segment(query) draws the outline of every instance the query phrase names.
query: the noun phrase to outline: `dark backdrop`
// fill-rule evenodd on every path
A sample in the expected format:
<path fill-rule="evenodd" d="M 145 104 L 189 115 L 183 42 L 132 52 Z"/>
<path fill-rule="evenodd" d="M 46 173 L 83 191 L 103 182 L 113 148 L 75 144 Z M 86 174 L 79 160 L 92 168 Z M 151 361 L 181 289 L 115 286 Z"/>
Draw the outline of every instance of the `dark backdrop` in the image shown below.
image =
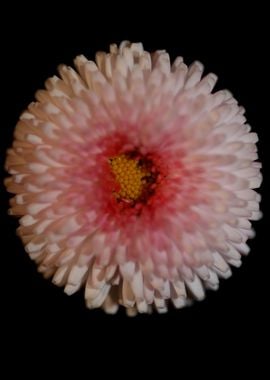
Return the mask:
<path fill-rule="evenodd" d="M 267 266 L 269 246 L 267 239 L 266 218 L 254 224 L 257 234 L 256 238 L 250 242 L 251 254 L 243 260 L 242 267 L 235 270 L 231 278 L 220 283 L 220 289 L 216 292 L 209 291 L 205 300 L 189 308 L 178 310 L 171 309 L 167 315 L 140 315 L 133 319 L 127 319 L 122 309 L 116 316 L 108 316 L 99 310 L 89 311 L 85 308 L 82 292 L 69 298 L 59 289 L 41 277 L 36 271 L 34 263 L 30 261 L 15 233 L 17 221 L 7 216 L 8 196 L 4 190 L 1 196 L 1 263 L 3 308 L 7 321 L 6 326 L 10 337 L 15 337 L 14 345 L 23 345 L 31 337 L 50 345 L 57 345 L 60 336 L 68 341 L 73 335 L 90 347 L 94 342 L 96 349 L 113 351 L 116 340 L 122 342 L 122 351 L 135 344 L 147 350 L 155 340 L 157 348 L 162 339 L 187 349 L 190 354 L 207 351 L 211 355 L 229 342 L 232 348 L 238 347 L 242 354 L 254 352 L 265 339 L 269 331 L 267 327 L 268 277 Z M 11 145 L 14 126 L 20 114 L 33 99 L 34 92 L 42 87 L 46 78 L 56 73 L 57 65 L 61 63 L 72 64 L 72 59 L 80 53 L 92 59 L 96 50 L 106 50 L 111 43 L 123 40 L 142 41 L 146 50 L 166 49 L 173 58 L 179 55 L 183 56 L 188 64 L 195 60 L 201 61 L 205 66 L 205 72 L 214 72 L 220 77 L 216 89 L 229 88 L 245 108 L 248 121 L 259 136 L 260 159 L 264 162 L 264 174 L 266 178 L 268 149 L 267 132 L 269 125 L 266 118 L 267 107 L 264 91 L 269 85 L 266 55 L 266 29 L 258 14 L 250 12 L 249 16 L 233 17 L 233 11 L 224 21 L 221 17 L 222 9 L 218 9 L 217 16 L 210 16 L 199 23 L 186 13 L 172 22 L 166 18 L 167 25 L 155 20 L 155 16 L 129 24 L 106 27 L 85 28 L 80 36 L 69 31 L 68 35 L 60 28 L 55 34 L 39 41 L 32 39 L 30 33 L 22 37 L 19 29 L 16 36 L 2 49 L 3 57 L 2 85 L 3 104 L 1 126 L 1 170 L 3 166 L 6 149 Z M 266 214 L 267 192 L 267 178 L 260 192 L 264 195 L 262 205 Z M 31 32 L 38 34 L 41 27 L 37 23 Z M 167 345 L 163 345 L 160 350 L 166 350 Z M 27 340 L 16 339 L 22 336 Z"/>

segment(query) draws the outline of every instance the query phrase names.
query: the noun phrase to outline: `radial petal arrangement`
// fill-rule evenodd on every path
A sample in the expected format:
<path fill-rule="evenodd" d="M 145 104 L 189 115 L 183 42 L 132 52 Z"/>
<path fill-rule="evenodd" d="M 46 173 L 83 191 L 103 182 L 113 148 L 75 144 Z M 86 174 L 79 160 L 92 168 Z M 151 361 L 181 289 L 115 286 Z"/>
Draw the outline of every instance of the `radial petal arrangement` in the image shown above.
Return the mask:
<path fill-rule="evenodd" d="M 241 257 L 250 251 L 246 241 L 255 235 L 250 222 L 261 217 L 259 209 L 260 195 L 253 190 L 261 185 L 261 177 L 256 146 L 257 136 L 246 122 L 243 109 L 228 91 L 212 92 L 217 79 L 213 73 L 202 77 L 204 67 L 197 61 L 188 67 L 180 56 L 171 64 L 169 55 L 164 50 L 150 54 L 138 43 L 124 42 L 118 47 L 112 44 L 109 53 L 97 52 L 95 63 L 80 55 L 75 60 L 75 69 L 63 65 L 59 66 L 59 75 L 48 79 L 44 89 L 37 92 L 36 99 L 21 116 L 15 130 L 14 144 L 7 154 L 6 168 L 10 175 L 6 180 L 7 190 L 15 195 L 11 200 L 10 214 L 20 218 L 18 232 L 28 254 L 37 264 L 39 271 L 70 295 L 84 287 L 86 304 L 89 309 L 102 307 L 107 313 L 116 313 L 120 305 L 125 307 L 129 316 L 154 310 L 164 314 L 170 304 L 180 309 L 194 299 L 203 300 L 206 288 L 217 290 L 220 278 L 228 278 L 231 274 L 230 266 L 241 266 Z"/>

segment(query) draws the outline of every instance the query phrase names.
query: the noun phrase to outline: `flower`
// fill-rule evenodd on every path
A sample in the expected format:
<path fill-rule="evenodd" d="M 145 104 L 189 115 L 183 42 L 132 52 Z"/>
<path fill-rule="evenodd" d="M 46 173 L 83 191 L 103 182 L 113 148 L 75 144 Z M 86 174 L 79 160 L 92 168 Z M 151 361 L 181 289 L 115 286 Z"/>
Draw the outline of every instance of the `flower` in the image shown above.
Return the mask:
<path fill-rule="evenodd" d="M 228 90 L 211 93 L 218 77 L 210 73 L 202 79 L 203 66 L 197 61 L 188 68 L 179 56 L 171 66 L 169 55 L 164 51 L 158 51 L 151 55 L 138 43 L 123 42 L 119 47 L 112 45 L 109 54 L 101 52 L 96 54 L 96 63 L 80 56 L 75 59 L 76 70 L 63 65 L 59 67 L 60 78 L 55 76 L 46 82 L 46 90 L 37 91 L 36 99 L 22 115 L 15 130 L 15 140 L 7 155 L 6 168 L 11 176 L 6 181 L 7 190 L 16 195 L 11 200 L 10 214 L 20 217 L 18 232 L 30 257 L 37 263 L 39 271 L 47 278 L 51 277 L 54 284 L 65 287 L 65 291 L 69 296 L 84 286 L 87 308 L 102 308 L 108 313 L 116 313 L 120 304 L 126 307 L 128 315 L 150 312 L 153 306 L 160 313 L 166 312 L 169 300 L 179 309 L 194 299 L 202 300 L 205 295 L 205 288 L 218 289 L 219 277 L 228 278 L 231 274 L 230 265 L 238 267 L 241 263 L 241 257 L 249 252 L 246 240 L 254 236 L 250 221 L 260 219 L 259 203 L 260 197 L 253 189 L 259 187 L 261 182 L 260 165 L 257 161 L 257 133 L 251 133 L 242 109 Z"/>

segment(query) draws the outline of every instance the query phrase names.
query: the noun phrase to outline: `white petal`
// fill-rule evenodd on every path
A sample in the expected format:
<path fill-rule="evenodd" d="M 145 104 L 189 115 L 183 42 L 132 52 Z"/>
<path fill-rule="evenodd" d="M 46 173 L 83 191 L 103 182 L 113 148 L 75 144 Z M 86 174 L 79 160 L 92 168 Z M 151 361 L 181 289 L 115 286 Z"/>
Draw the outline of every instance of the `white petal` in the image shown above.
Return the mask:
<path fill-rule="evenodd" d="M 203 287 L 201 282 L 198 276 L 194 275 L 194 277 L 193 281 L 185 281 L 186 284 L 196 299 L 200 300 L 204 299 L 205 295 Z"/>
<path fill-rule="evenodd" d="M 130 283 L 131 285 L 132 290 L 136 298 L 137 299 L 142 300 L 144 299 L 143 290 L 143 279 L 142 272 L 139 270 L 137 270 L 132 279 Z"/>
<path fill-rule="evenodd" d="M 175 308 L 179 309 L 185 307 L 186 305 L 186 299 L 183 297 L 176 297 L 178 298 L 173 298 L 172 301 L 175 307 Z"/>
<path fill-rule="evenodd" d="M 147 313 L 148 311 L 148 306 L 145 300 L 141 300 L 143 301 L 138 301 L 136 305 L 137 305 L 138 312 L 141 313 Z"/>
<path fill-rule="evenodd" d="M 219 280 L 217 274 L 213 271 L 209 269 L 210 276 L 208 280 L 206 281 L 205 282 L 206 287 L 213 290 L 217 290 L 219 286 Z"/>
<path fill-rule="evenodd" d="M 128 281 L 127 280 L 123 280 L 122 290 L 123 304 L 126 307 L 133 307 L 135 303 L 135 298 L 134 293 L 133 293 L 130 285 Z"/>
<path fill-rule="evenodd" d="M 99 308 L 104 302 L 110 290 L 111 286 L 112 285 L 107 284 L 103 284 L 105 285 L 100 289 L 99 288 L 98 293 L 96 297 L 95 298 L 87 297 L 87 293 L 86 296 L 86 301 L 87 307 L 91 309 L 94 308 Z"/>

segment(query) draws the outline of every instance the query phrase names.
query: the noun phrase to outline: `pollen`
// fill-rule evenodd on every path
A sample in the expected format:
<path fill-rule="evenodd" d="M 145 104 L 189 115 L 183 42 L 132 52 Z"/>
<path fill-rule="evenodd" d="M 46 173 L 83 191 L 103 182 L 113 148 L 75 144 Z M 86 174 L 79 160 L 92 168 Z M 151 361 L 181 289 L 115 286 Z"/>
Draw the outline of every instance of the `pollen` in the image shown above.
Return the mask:
<path fill-rule="evenodd" d="M 114 176 L 115 180 L 119 187 L 118 191 L 114 193 L 118 199 L 130 201 L 135 201 L 141 198 L 148 184 L 151 177 L 151 172 L 143 162 L 143 161 L 137 158 L 132 158 L 125 154 L 122 154 L 118 156 L 110 159 L 111 170 Z"/>

